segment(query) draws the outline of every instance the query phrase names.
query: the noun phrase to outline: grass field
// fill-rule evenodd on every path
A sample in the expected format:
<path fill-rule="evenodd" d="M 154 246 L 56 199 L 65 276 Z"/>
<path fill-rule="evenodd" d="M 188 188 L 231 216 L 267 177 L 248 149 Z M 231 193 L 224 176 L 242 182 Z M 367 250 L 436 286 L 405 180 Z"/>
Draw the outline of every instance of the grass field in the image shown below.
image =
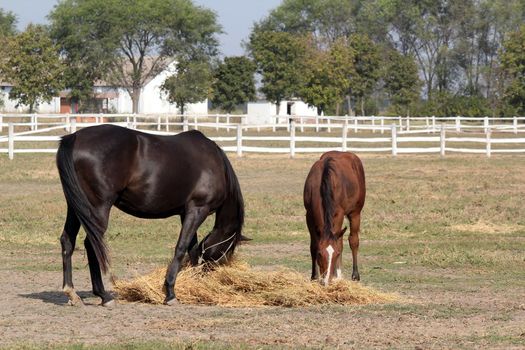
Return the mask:
<path fill-rule="evenodd" d="M 0 156 L 0 347 L 119 348 L 155 349 L 160 348 L 320 348 L 525 348 L 525 189 L 525 156 L 470 156 L 448 155 L 444 160 L 435 155 L 390 157 L 386 155 L 362 155 L 367 179 L 367 197 L 362 219 L 360 266 L 362 283 L 382 291 L 400 294 L 401 301 L 391 304 L 348 307 L 280 308 L 243 309 L 180 305 L 175 308 L 137 304 L 121 304 L 114 311 L 92 305 L 81 309 L 64 306 L 66 299 L 60 292 L 62 280 L 59 237 L 65 217 L 65 204 L 52 155 L 17 155 L 13 161 Z M 239 255 L 257 269 L 275 270 L 284 265 L 309 275 L 310 262 L 302 196 L 304 180 L 311 165 L 319 155 L 297 157 L 249 155 L 240 159 L 229 155 L 240 181 L 246 204 L 245 234 L 255 240 L 239 248 Z M 124 278 L 147 272 L 171 258 L 180 227 L 179 218 L 143 221 L 113 210 L 107 237 L 111 251 L 113 273 Z M 74 257 L 74 282 L 89 302 L 99 302 L 89 294 L 90 284 L 81 232 Z M 346 243 L 343 261 L 343 273 L 349 274 L 351 263 L 350 249 Z M 208 220 L 199 231 L 201 238 L 210 228 L 213 220 Z"/>

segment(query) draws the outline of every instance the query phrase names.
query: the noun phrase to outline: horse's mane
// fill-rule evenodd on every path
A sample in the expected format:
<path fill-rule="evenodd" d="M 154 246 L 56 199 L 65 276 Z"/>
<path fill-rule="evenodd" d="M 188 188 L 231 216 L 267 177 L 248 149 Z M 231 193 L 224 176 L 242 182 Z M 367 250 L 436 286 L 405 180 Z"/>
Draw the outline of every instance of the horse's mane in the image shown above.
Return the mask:
<path fill-rule="evenodd" d="M 323 234 L 327 236 L 332 234 L 332 226 L 334 210 L 333 199 L 333 193 L 330 178 L 330 172 L 334 172 L 333 162 L 331 157 L 324 159 L 323 170 L 321 181 L 320 193 L 324 212 L 324 230 Z"/>

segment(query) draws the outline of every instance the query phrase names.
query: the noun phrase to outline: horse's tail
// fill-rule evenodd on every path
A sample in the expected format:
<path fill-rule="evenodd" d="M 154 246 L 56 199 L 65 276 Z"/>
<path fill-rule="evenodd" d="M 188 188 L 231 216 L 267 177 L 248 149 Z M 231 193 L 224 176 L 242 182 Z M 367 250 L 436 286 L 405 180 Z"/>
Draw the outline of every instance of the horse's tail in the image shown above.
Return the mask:
<path fill-rule="evenodd" d="M 333 199 L 333 193 L 330 178 L 330 173 L 333 172 L 332 161 L 333 160 L 331 157 L 327 157 L 324 161 L 323 166 L 323 171 L 321 179 L 320 195 L 321 195 L 322 204 L 324 211 L 324 228 L 325 234 L 331 233 L 334 210 Z"/>
<path fill-rule="evenodd" d="M 242 234 L 242 230 L 244 223 L 244 202 L 239 182 L 232 166 L 224 151 L 218 147 L 218 151 L 224 163 L 225 173 L 227 184 L 227 197 L 225 205 L 229 207 L 228 209 L 233 212 L 229 214 L 231 220 L 234 220 L 232 233 L 235 233 L 236 241 L 240 241 L 243 237 Z"/>
<path fill-rule="evenodd" d="M 65 136 L 61 139 L 56 158 L 57 166 L 65 197 L 68 205 L 76 214 L 84 229 L 87 237 L 93 248 L 102 271 L 106 274 L 109 264 L 109 258 L 107 252 L 107 248 L 103 238 L 104 228 L 97 222 L 93 207 L 86 196 L 79 183 L 73 160 L 73 150 L 76 137 L 76 133 Z"/>

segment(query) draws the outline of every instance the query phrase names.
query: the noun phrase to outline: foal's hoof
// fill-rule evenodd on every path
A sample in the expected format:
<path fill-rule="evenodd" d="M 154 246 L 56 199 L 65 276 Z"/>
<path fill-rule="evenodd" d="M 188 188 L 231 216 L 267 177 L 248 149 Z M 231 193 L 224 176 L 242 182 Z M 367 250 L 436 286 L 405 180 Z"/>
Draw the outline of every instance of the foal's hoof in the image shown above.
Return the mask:
<path fill-rule="evenodd" d="M 352 281 L 360 281 L 360 277 L 358 273 L 357 275 L 352 275 Z"/>
<path fill-rule="evenodd" d="M 179 303 L 177 299 L 176 298 L 172 298 L 174 299 L 166 300 L 165 299 L 164 304 L 170 306 L 174 306 L 178 304 Z"/>
<path fill-rule="evenodd" d="M 114 299 L 112 299 L 106 302 L 104 302 L 101 304 L 103 307 L 110 308 L 110 309 L 116 307 L 117 304 Z"/>

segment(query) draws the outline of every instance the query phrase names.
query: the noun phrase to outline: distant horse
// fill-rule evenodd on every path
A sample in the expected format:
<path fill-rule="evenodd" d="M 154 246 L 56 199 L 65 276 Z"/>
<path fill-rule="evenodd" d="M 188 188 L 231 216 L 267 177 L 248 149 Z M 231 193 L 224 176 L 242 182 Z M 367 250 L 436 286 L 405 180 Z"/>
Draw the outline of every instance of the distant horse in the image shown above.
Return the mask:
<path fill-rule="evenodd" d="M 67 217 L 61 237 L 63 264 L 63 289 L 72 304 L 83 303 L 73 288 L 71 259 L 80 225 L 84 227 L 87 236 L 84 242 L 88 257 L 93 293 L 102 299 L 102 305 L 109 306 L 114 303 L 113 296 L 105 291 L 100 272 L 107 273 L 109 258 L 103 236 L 107 228 L 110 210 L 113 205 L 131 215 L 142 218 L 157 219 L 180 214 L 182 226 L 172 261 L 169 265 L 165 279 L 166 296 L 165 303 L 171 305 L 177 302 L 174 287 L 183 258 L 187 251 L 193 266 L 202 261 L 220 263 L 226 261 L 233 253 L 236 246 L 242 237 L 241 233 L 244 220 L 244 204 L 238 180 L 231 165 L 224 152 L 212 141 L 196 130 L 172 136 L 158 136 L 110 125 L 102 125 L 83 129 L 62 138 L 57 155 L 57 165 L 67 204 Z M 197 230 L 209 214 L 216 212 L 213 230 L 198 245 Z"/>
<path fill-rule="evenodd" d="M 323 154 L 319 160 L 314 163 L 306 179 L 304 190 L 304 204 L 306 211 L 306 219 L 311 239 L 310 249 L 312 261 L 312 280 L 317 280 L 320 274 L 324 285 L 328 285 L 333 276 L 341 278 L 341 264 L 343 245 L 343 236 L 347 228 L 342 229 L 345 215 L 350 222 L 350 231 L 349 242 L 352 252 L 353 263 L 352 280 L 360 280 L 357 261 L 361 212 L 364 205 L 366 192 L 364 170 L 360 160 L 354 153 L 332 151 Z"/>

